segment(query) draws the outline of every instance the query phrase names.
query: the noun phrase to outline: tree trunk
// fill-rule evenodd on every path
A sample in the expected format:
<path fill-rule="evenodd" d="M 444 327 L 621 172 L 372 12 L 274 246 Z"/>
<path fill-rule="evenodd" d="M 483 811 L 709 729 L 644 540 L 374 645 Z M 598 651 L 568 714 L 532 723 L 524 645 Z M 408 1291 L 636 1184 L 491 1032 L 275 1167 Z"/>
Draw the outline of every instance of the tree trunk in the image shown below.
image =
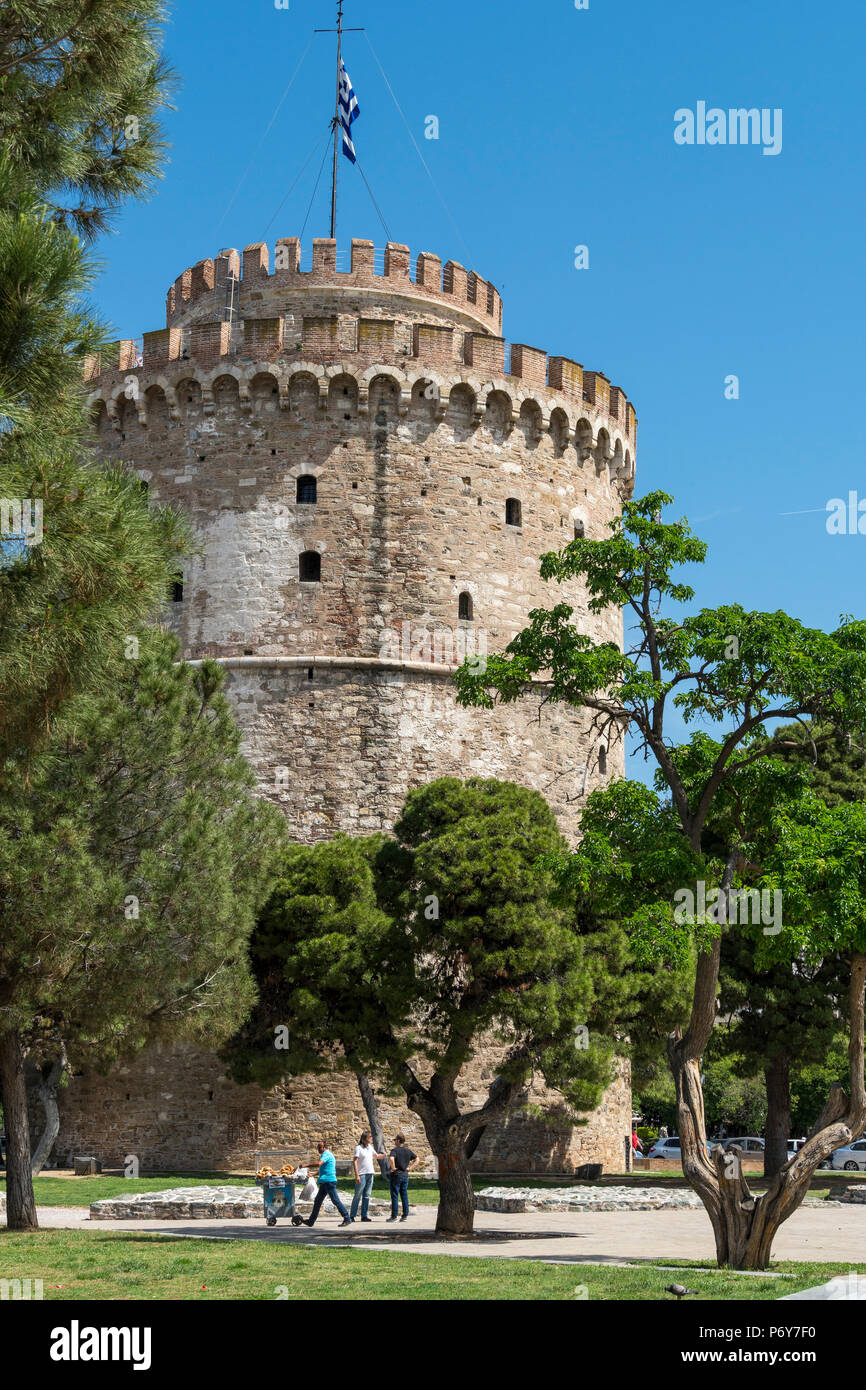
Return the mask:
<path fill-rule="evenodd" d="M 35 1087 L 45 1112 L 45 1127 L 30 1161 L 31 1177 L 36 1177 L 45 1165 L 60 1129 L 60 1118 L 57 1100 L 57 1090 L 62 1080 L 67 1066 L 65 1050 L 61 1050 L 61 1056 L 52 1063 L 48 1076 L 44 1079 L 40 1077 Z"/>
<path fill-rule="evenodd" d="M 805 1146 L 782 1166 L 763 1195 L 753 1196 L 744 1178 L 738 1149 L 727 1153 L 719 1146 L 706 1154 L 703 1099 L 700 1078 L 700 1056 L 710 1036 L 714 1011 L 719 948 L 717 940 L 712 951 L 699 956 L 691 1021 L 683 1038 L 677 1029 L 668 1040 L 668 1051 L 677 1091 L 677 1116 L 682 1148 L 684 1174 L 704 1204 L 714 1229 L 718 1265 L 757 1271 L 768 1267 L 776 1232 L 801 1204 L 818 1164 L 836 1148 L 859 1136 L 866 1124 L 866 1083 L 864 1079 L 864 992 L 866 988 L 866 954 L 853 955 L 850 986 L 849 1097 L 840 1087 L 834 1088 Z"/>
<path fill-rule="evenodd" d="M 474 1225 L 475 1199 L 469 1168 L 462 1145 L 451 1143 L 437 1152 L 440 1196 L 437 1215 L 436 1234 L 449 1238 L 472 1235 Z"/>
<path fill-rule="evenodd" d="M 7 1229 L 15 1231 L 26 1231 L 39 1228 L 30 1168 L 30 1138 L 27 1107 L 27 1094 L 22 1051 L 18 1033 L 13 1030 L 0 1033 L 0 1099 L 2 1099 L 7 1148 L 6 1193 L 7 1212 Z"/>
<path fill-rule="evenodd" d="M 790 1067 L 787 1055 L 778 1055 L 770 1058 L 764 1070 L 766 1093 L 768 1105 L 764 1159 L 764 1176 L 768 1178 L 774 1177 L 781 1171 L 788 1159 L 787 1143 L 790 1137 L 791 1118 Z"/>
<path fill-rule="evenodd" d="M 368 1077 L 362 1073 L 356 1073 L 356 1078 L 360 1093 L 367 1117 L 373 1142 L 377 1153 L 386 1153 L 385 1144 L 377 1100 L 373 1087 Z M 380 1171 L 383 1177 L 388 1179 L 390 1171 L 390 1164 L 388 1158 L 379 1160 Z"/>

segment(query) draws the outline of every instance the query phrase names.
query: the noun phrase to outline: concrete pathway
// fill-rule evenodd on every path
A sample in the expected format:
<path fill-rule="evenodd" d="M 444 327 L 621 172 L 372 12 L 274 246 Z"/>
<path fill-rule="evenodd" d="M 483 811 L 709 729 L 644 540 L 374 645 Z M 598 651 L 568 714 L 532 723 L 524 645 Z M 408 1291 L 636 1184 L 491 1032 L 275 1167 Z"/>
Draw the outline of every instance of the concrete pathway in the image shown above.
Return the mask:
<path fill-rule="evenodd" d="M 97 1235 L 105 1231 L 145 1231 L 183 1238 L 240 1239 L 264 1240 L 278 1244 L 341 1247 L 474 1257 L 507 1257 L 571 1263 L 621 1263 L 628 1260 L 713 1259 L 714 1251 L 711 1228 L 703 1211 L 614 1212 L 571 1214 L 536 1213 L 518 1214 L 476 1213 L 475 1236 L 469 1241 L 443 1242 L 434 1238 L 435 1206 L 419 1206 L 406 1223 L 388 1224 L 383 1220 L 342 1230 L 335 1214 L 321 1215 L 313 1231 L 281 1221 L 272 1229 L 262 1219 L 173 1221 L 147 1220 L 90 1221 L 88 1209 L 41 1207 L 38 1218 L 43 1228 L 85 1229 Z M 839 1263 L 840 1269 L 855 1261 L 866 1261 L 866 1206 L 800 1209 L 781 1229 L 773 1249 L 774 1258 Z"/>

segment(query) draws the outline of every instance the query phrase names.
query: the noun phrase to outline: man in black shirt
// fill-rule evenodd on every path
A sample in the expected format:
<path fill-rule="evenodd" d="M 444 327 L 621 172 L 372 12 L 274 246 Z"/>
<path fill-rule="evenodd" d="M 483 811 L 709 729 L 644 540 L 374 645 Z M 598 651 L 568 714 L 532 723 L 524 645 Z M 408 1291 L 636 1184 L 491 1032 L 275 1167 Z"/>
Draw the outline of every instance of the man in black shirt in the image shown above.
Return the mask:
<path fill-rule="evenodd" d="M 418 1161 L 415 1153 L 405 1145 L 405 1137 L 401 1134 L 396 1134 L 396 1146 L 390 1152 L 390 1178 L 391 1216 L 387 1219 L 392 1222 L 397 1220 L 398 1210 L 398 1197 L 402 1204 L 402 1213 L 400 1220 L 405 1221 L 409 1214 L 408 1189 L 409 1173 Z"/>

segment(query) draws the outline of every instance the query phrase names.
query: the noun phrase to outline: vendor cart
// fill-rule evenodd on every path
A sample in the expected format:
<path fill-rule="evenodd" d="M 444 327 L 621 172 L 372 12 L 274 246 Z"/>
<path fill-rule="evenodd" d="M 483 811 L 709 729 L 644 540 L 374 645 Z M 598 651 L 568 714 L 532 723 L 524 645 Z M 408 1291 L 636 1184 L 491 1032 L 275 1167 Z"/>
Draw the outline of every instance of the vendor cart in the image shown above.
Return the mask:
<path fill-rule="evenodd" d="M 268 1226 L 275 1226 L 278 1219 L 291 1219 L 293 1226 L 300 1226 L 304 1219 L 295 1212 L 294 1194 L 298 1156 L 291 1151 L 261 1151 L 255 1153 L 255 1181 L 263 1190 L 264 1215 Z M 307 1177 L 304 1171 L 301 1181 Z"/>

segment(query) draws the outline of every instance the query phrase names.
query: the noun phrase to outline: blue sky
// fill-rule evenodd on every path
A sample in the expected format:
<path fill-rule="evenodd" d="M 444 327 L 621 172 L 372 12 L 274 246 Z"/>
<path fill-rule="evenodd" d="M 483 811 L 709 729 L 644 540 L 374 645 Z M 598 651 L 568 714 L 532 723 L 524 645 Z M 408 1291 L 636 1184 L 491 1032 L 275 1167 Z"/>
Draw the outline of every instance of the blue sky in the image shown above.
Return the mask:
<path fill-rule="evenodd" d="M 865 536 L 828 536 L 825 503 L 854 489 L 866 498 L 862 437 L 864 357 L 863 181 L 862 8 L 844 0 L 822 7 L 796 0 L 707 4 L 596 0 L 577 11 L 572 0 L 407 3 L 403 0 L 346 0 L 346 23 L 368 27 L 345 38 L 344 56 L 363 114 L 353 129 L 360 160 L 395 240 L 463 262 L 503 290 L 506 337 L 575 358 L 623 387 L 638 412 L 637 491 L 663 486 L 710 547 L 708 564 L 696 576 L 699 602 L 787 610 L 814 626 L 833 627 L 843 611 L 862 615 Z M 226 210 L 315 28 L 334 24 L 334 0 L 292 0 L 287 11 L 268 0 L 187 0 L 174 6 L 165 52 L 184 80 L 167 123 L 172 159 L 152 201 L 128 208 L 98 249 L 106 267 L 95 292 L 99 307 L 124 337 L 162 326 L 166 288 L 184 267 L 222 247 L 300 234 L 321 157 L 315 158 L 276 218 L 274 214 L 318 138 L 323 140 L 333 105 L 334 51 L 330 36 L 313 38 L 297 79 L 227 214 Z M 698 104 L 783 109 L 783 145 L 775 158 L 754 146 L 681 146 L 674 142 L 674 112 Z M 387 239 L 358 173 L 342 158 L 338 241 L 346 248 L 352 236 Z M 431 185 L 377 66 L 374 50 L 385 70 L 450 214 Z M 303 241 L 329 232 L 326 168 Z M 577 244 L 589 246 L 589 270 L 573 268 Z M 724 399 L 727 375 L 739 376 L 740 399 Z M 440 119 L 439 141 L 423 138 L 429 114 Z"/>

